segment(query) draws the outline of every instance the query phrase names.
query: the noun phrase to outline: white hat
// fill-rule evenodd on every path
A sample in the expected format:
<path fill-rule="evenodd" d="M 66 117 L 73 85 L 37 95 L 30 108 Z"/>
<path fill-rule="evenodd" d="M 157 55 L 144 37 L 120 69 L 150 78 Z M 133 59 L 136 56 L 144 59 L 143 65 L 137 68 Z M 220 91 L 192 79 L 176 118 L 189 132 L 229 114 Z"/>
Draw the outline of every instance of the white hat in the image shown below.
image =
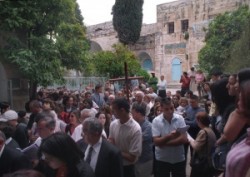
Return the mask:
<path fill-rule="evenodd" d="M 10 110 L 6 111 L 3 115 L 3 118 L 7 120 L 5 121 L 17 120 L 18 119 L 18 115 L 16 111 L 12 110 Z"/>

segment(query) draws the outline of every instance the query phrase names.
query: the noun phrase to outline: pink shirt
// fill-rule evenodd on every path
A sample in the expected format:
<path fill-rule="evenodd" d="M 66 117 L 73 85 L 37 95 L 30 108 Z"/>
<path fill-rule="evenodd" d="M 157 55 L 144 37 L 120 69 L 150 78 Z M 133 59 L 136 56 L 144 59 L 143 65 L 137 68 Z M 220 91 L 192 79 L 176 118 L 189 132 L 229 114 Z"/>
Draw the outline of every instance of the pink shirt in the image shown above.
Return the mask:
<path fill-rule="evenodd" d="M 246 175 L 248 171 L 250 168 L 250 128 L 248 128 L 247 131 L 247 137 L 239 143 L 234 146 L 230 151 L 227 156 L 226 165 L 226 170 L 225 177 L 246 177 Z"/>

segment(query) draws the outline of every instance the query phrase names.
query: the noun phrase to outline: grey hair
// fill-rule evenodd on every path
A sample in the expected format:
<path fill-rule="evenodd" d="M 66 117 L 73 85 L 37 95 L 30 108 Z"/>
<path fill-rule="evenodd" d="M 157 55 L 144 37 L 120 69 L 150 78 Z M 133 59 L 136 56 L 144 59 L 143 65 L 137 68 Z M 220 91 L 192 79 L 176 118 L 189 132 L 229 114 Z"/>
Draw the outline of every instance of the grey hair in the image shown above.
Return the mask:
<path fill-rule="evenodd" d="M 82 110 L 81 113 L 81 118 L 83 114 L 87 114 L 89 116 L 87 117 L 95 118 L 95 112 L 93 110 L 89 109 L 86 109 L 86 108 Z"/>
<path fill-rule="evenodd" d="M 6 137 L 4 133 L 0 130 L 0 139 L 3 139 L 5 143 L 6 140 Z"/>
<path fill-rule="evenodd" d="M 140 95 L 142 97 L 146 96 L 145 95 L 142 91 L 138 91 L 137 90 L 136 95 Z"/>
<path fill-rule="evenodd" d="M 91 134 L 99 133 L 97 134 L 101 135 L 103 130 L 103 126 L 99 120 L 95 118 L 88 118 L 83 121 L 83 125 L 87 125 L 88 129 L 87 132 Z"/>
<path fill-rule="evenodd" d="M 52 114 L 43 112 L 42 113 L 38 113 L 36 117 L 35 116 L 35 120 L 38 124 L 39 121 L 44 121 L 46 122 L 46 126 L 47 128 L 51 128 L 54 129 L 56 125 L 56 121 Z"/>

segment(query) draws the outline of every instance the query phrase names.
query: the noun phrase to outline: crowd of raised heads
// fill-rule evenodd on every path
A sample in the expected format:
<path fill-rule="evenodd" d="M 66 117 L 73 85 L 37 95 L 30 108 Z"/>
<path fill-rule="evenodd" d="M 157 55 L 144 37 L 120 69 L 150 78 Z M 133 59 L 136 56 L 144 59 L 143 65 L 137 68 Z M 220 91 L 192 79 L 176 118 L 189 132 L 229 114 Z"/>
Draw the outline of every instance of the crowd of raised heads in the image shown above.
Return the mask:
<path fill-rule="evenodd" d="M 250 177 L 250 68 L 243 69 L 234 74 L 224 74 L 218 71 L 211 73 L 209 80 L 202 71 L 191 68 L 190 72 L 184 72 L 180 79 L 181 89 L 173 93 L 167 89 L 168 84 L 163 76 L 156 78 L 154 72 L 147 82 L 135 80 L 131 81 L 130 90 L 126 91 L 126 87 L 117 90 L 113 84 L 108 81 L 103 85 L 98 84 L 93 88 L 87 87 L 83 90 L 73 91 L 65 88 L 51 89 L 45 88 L 38 90 L 36 98 L 23 105 L 24 110 L 13 110 L 8 102 L 0 102 L 0 176 L 10 177 L 14 176 L 55 177 L 150 177 L 163 177 L 172 175 L 174 177 L 212 177 L 216 176 L 235 177 Z M 186 170 L 187 164 L 191 169 L 190 175 Z M 206 163 L 202 165 L 201 159 L 205 159 Z M 187 159 L 191 159 L 190 163 Z"/>

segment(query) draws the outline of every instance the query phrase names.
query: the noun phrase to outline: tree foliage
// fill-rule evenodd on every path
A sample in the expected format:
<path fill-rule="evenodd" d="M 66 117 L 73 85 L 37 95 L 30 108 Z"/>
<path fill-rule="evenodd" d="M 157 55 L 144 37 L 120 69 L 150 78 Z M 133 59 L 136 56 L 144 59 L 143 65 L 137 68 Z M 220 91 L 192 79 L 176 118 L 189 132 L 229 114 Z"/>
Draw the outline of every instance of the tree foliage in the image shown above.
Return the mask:
<path fill-rule="evenodd" d="M 235 42 L 231 47 L 230 51 L 230 56 L 231 56 L 226 64 L 226 71 L 232 73 L 237 73 L 240 69 L 248 67 L 250 67 L 250 19 L 249 19 L 244 26 L 244 30 L 245 29 L 241 35 L 240 39 Z"/>
<path fill-rule="evenodd" d="M 135 75 L 140 76 L 145 76 L 146 78 L 145 70 L 144 72 L 142 68 L 141 70 L 140 64 L 137 57 L 125 46 L 121 44 L 118 44 L 113 46 L 114 51 L 103 51 L 95 53 L 91 59 L 94 65 L 96 70 L 95 71 L 96 75 L 100 76 L 104 76 L 112 78 L 124 77 L 125 76 L 124 69 L 124 64 L 125 60 L 127 62 L 128 70 L 128 75 L 133 76 Z"/>
<path fill-rule="evenodd" d="M 205 38 L 206 45 L 201 50 L 199 53 L 199 61 L 200 67 L 209 73 L 213 70 L 218 70 L 225 71 L 227 64 L 228 60 L 231 56 L 231 48 L 235 41 L 239 40 L 240 37 L 244 29 L 244 25 L 249 19 L 250 14 L 247 6 L 242 6 L 237 10 L 231 13 L 227 12 L 224 14 L 217 16 L 209 25 L 208 31 Z"/>
<path fill-rule="evenodd" d="M 5 62 L 13 63 L 16 64 L 25 77 L 34 83 L 45 86 L 58 81 L 58 82 L 62 81 L 64 69 L 74 69 L 82 71 L 84 69 L 83 65 L 85 60 L 86 50 L 88 50 L 88 44 L 85 35 L 85 28 L 82 21 L 83 19 L 80 12 L 79 7 L 75 0 L 52 0 L 46 1 L 35 0 L 31 1 L 0 1 L 0 30 L 1 34 L 6 34 L 4 38 L 6 44 L 1 50 L 5 56 Z"/>
<path fill-rule="evenodd" d="M 116 0 L 112 10 L 113 18 L 113 25 L 118 34 L 118 37 L 121 43 L 126 44 L 133 44 L 139 39 L 141 30 L 142 24 L 143 13 L 142 12 L 143 0 Z"/>

